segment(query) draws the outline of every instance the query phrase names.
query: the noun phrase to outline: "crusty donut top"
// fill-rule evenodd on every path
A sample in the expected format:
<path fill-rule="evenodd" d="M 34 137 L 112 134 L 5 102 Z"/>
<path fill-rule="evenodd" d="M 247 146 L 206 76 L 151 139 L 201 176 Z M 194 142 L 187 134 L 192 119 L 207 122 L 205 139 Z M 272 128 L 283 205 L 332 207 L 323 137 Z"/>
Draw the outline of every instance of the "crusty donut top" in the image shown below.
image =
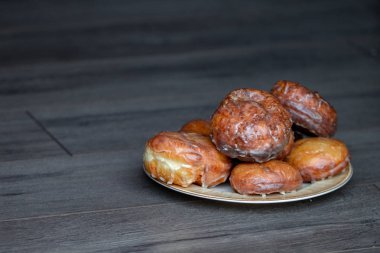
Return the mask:
<path fill-rule="evenodd" d="M 296 141 L 292 150 L 287 159 L 288 162 L 296 168 L 300 170 L 305 181 L 319 180 L 320 179 L 336 175 L 336 173 L 346 168 L 349 162 L 349 152 L 345 144 L 338 140 L 329 138 L 317 137 L 312 138 L 307 138 Z"/>
<path fill-rule="evenodd" d="M 246 161 L 252 161 L 263 162 L 275 158 L 283 149 L 290 139 L 292 121 L 289 114 L 276 98 L 270 94 L 264 91 L 248 88 L 235 90 L 229 93 L 221 103 L 213 115 L 211 122 L 212 134 L 212 140 L 219 150 L 231 157 L 240 159 Z"/>
<path fill-rule="evenodd" d="M 303 86 L 298 83 L 282 80 L 276 83 L 271 92 L 275 96 L 279 99 L 286 109 L 288 109 L 292 117 L 293 122 L 298 125 L 305 128 L 316 135 L 326 137 L 331 136 L 335 133 L 336 129 L 337 115 L 335 109 L 330 105 L 316 92 L 314 92 Z"/>
<path fill-rule="evenodd" d="M 195 119 L 197 120 L 192 120 L 183 125 L 181 129 L 179 130 L 182 132 L 187 132 L 198 133 L 206 136 L 210 136 L 211 133 L 210 122 L 206 120 L 200 119 Z"/>
<path fill-rule="evenodd" d="M 302 178 L 298 170 L 287 163 L 277 160 L 272 160 L 264 163 L 242 163 L 236 166 L 232 171 L 230 181 L 233 188 L 242 194 L 257 194 L 278 192 L 285 191 L 291 191 L 297 189 L 302 183 Z"/>
<path fill-rule="evenodd" d="M 217 150 L 209 137 L 196 133 L 172 132 L 162 132 L 157 135 L 148 141 L 146 149 L 158 156 L 162 159 L 170 161 L 171 164 L 181 164 L 187 167 L 196 169 L 199 176 L 196 180 L 196 183 L 206 187 L 212 186 L 225 180 L 229 174 L 229 171 L 231 167 L 231 160 L 226 156 Z"/>
<path fill-rule="evenodd" d="M 189 133 L 167 132 L 161 132 L 154 137 L 148 141 L 147 145 L 153 152 L 161 154 L 169 158 L 186 164 L 190 164 L 193 166 L 199 166 L 203 159 L 199 145 L 196 141 L 192 141 L 189 136 L 194 135 Z"/>

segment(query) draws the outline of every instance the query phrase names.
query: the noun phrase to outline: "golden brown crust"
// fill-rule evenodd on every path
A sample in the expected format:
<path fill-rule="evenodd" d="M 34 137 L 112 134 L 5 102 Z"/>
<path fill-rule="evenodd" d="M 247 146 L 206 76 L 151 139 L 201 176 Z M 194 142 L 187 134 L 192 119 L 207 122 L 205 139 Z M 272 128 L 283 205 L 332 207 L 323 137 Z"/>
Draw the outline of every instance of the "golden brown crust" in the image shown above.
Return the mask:
<path fill-rule="evenodd" d="M 287 161 L 292 165 L 299 170 L 303 178 L 304 182 L 316 181 L 337 175 L 349 165 L 349 153 L 347 148 L 343 142 L 337 140 L 320 137 L 315 137 L 313 138 L 307 138 L 296 141 L 290 154 L 287 158 Z"/>
<path fill-rule="evenodd" d="M 230 92 L 220 104 L 218 108 L 213 115 L 211 122 L 212 140 L 219 150 L 230 157 L 251 162 L 264 162 L 276 158 L 288 143 L 291 135 L 291 127 L 292 123 L 290 115 L 275 97 L 264 91 L 245 88 L 247 89 L 238 89 Z"/>
<path fill-rule="evenodd" d="M 231 165 L 231 160 L 217 150 L 208 137 L 195 133 L 167 132 L 161 132 L 147 142 L 144 157 L 144 165 L 147 171 L 152 177 L 157 178 L 169 184 L 174 184 L 186 187 L 193 183 L 199 184 L 203 187 L 210 187 L 226 181 L 230 171 Z"/>
<path fill-rule="evenodd" d="M 191 132 L 200 134 L 206 136 L 210 136 L 211 133 L 210 122 L 206 120 L 200 119 L 196 120 L 192 120 L 188 122 L 184 125 L 182 127 L 180 130 L 182 132 Z"/>
<path fill-rule="evenodd" d="M 298 83 L 282 80 L 277 82 L 271 90 L 272 94 L 278 98 L 283 105 L 290 113 L 294 123 L 310 131 L 318 136 L 327 137 L 334 135 L 337 123 L 337 115 L 335 109 L 330 105 L 316 92 L 312 91 Z"/>
<path fill-rule="evenodd" d="M 259 164 L 260 163 L 243 163 L 236 166 L 231 172 L 230 181 L 232 188 L 236 190 L 239 193 L 244 195 L 259 194 L 268 194 L 276 192 L 289 192 L 298 189 L 302 184 L 302 178 L 298 170 L 294 168 L 290 165 L 282 161 L 272 160 L 271 161 Z"/>
<path fill-rule="evenodd" d="M 294 137 L 294 132 L 292 131 L 290 136 L 289 141 L 288 143 L 277 157 L 276 159 L 280 160 L 284 160 L 290 153 L 293 147 L 294 143 L 295 135 Z"/>

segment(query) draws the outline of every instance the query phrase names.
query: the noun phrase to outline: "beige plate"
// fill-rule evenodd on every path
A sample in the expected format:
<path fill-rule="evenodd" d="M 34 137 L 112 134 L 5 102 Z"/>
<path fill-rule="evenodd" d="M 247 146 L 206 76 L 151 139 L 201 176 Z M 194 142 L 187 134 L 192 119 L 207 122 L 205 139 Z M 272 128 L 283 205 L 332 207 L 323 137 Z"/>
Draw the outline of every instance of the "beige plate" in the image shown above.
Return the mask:
<path fill-rule="evenodd" d="M 150 176 L 144 168 L 144 172 L 154 181 L 163 186 L 175 191 L 189 195 L 207 199 L 229 202 L 242 203 L 256 204 L 277 203 L 298 201 L 312 198 L 327 194 L 340 188 L 346 184 L 351 178 L 353 174 L 353 169 L 350 163 L 349 166 L 341 173 L 331 178 L 316 182 L 312 184 L 308 183 L 303 184 L 301 188 L 294 192 L 284 194 L 269 194 L 264 197 L 260 195 L 255 195 L 249 196 L 245 195 L 241 195 L 233 191 L 233 190 L 228 183 L 221 184 L 213 188 L 203 188 L 197 185 L 191 185 L 187 188 L 175 185 L 169 185 Z"/>

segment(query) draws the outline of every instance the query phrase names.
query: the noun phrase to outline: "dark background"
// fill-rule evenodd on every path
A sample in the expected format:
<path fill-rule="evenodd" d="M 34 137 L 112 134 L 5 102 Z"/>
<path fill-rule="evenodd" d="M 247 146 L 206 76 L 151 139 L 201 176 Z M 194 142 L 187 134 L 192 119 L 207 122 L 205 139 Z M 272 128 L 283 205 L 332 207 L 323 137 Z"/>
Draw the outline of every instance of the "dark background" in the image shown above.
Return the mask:
<path fill-rule="evenodd" d="M 380 252 L 379 204 L 380 182 L 380 98 L 380 1 L 203 1 L 0 1 L 0 252 L 129 252 L 133 251 L 162 252 L 196 251 L 215 252 L 245 251 L 276 252 Z M 233 88 L 250 87 L 268 90 L 279 79 L 298 81 L 318 92 L 336 108 L 339 117 L 337 137 L 346 143 L 351 152 L 354 176 L 348 185 L 334 193 L 311 200 L 279 205 L 239 205 L 202 200 L 172 192 L 151 182 L 142 172 L 141 161 L 145 140 L 161 130 L 178 130 L 183 123 L 194 118 L 208 118 L 224 95 Z"/>

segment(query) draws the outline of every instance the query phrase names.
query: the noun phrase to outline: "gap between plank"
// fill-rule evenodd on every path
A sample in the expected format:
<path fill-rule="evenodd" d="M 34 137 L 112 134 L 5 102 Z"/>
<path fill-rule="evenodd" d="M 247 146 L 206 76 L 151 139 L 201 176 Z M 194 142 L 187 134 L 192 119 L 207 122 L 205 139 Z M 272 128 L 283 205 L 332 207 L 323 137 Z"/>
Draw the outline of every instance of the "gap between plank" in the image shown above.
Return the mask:
<path fill-rule="evenodd" d="M 373 245 L 375 246 L 360 248 L 356 248 L 344 250 L 332 251 L 327 252 L 329 253 L 344 253 L 355 252 L 363 250 L 367 250 L 378 249 L 380 248 L 376 245 Z"/>
<path fill-rule="evenodd" d="M 49 131 L 31 112 L 27 110 L 26 112 L 25 110 L 26 115 L 35 123 L 40 127 L 42 131 L 46 133 L 51 139 L 52 140 L 62 149 L 70 156 L 73 156 L 73 153 L 72 153 Z"/>
<path fill-rule="evenodd" d="M 176 202 L 164 203 L 145 205 L 134 206 L 128 207 L 115 208 L 105 209 L 93 210 L 85 211 L 71 212 L 59 214 L 44 215 L 28 217 L 16 218 L 10 219 L 0 220 L 0 223 L 5 222 L 24 221 L 38 219 L 52 218 L 70 216 L 75 215 L 90 214 L 99 213 L 114 212 L 138 208 L 143 208 L 161 206 L 176 204 L 200 202 L 205 201 L 201 199 L 199 200 L 182 201 Z"/>

